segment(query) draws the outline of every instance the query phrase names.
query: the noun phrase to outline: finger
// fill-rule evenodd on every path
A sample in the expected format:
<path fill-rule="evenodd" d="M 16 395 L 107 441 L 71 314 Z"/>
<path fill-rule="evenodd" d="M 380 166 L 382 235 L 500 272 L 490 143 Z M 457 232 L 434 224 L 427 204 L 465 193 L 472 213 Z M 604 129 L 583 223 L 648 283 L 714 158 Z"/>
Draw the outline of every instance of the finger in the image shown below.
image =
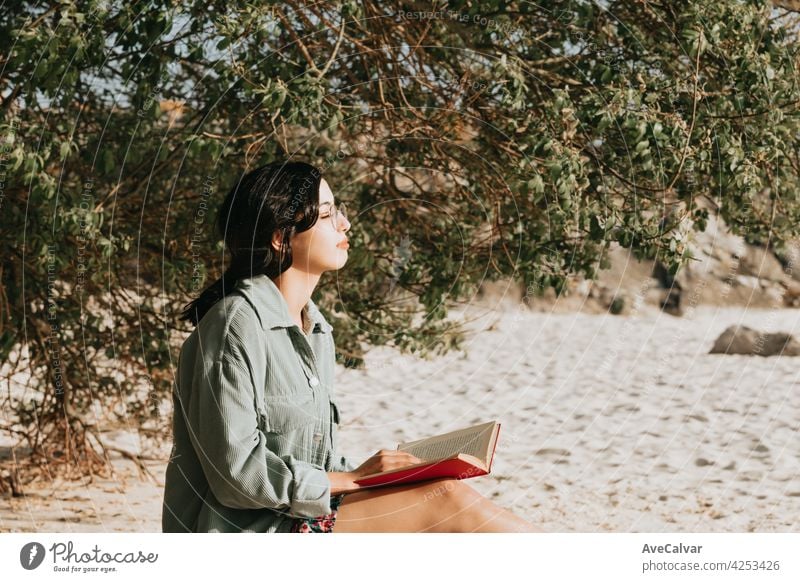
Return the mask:
<path fill-rule="evenodd" d="M 416 464 L 418 463 L 410 461 L 409 460 L 404 458 L 402 459 L 399 458 L 391 462 L 392 467 L 395 468 L 400 468 L 405 467 Z"/>
<path fill-rule="evenodd" d="M 383 450 L 379 453 L 378 457 L 382 459 L 390 459 L 407 458 L 406 454 L 400 451 L 394 450 Z"/>

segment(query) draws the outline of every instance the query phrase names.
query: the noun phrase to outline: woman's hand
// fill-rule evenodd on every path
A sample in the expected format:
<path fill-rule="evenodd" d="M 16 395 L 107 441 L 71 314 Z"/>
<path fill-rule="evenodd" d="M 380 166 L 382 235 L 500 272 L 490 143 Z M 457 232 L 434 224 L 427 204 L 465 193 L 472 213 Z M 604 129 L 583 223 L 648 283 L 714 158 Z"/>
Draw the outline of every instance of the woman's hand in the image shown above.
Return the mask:
<path fill-rule="evenodd" d="M 347 493 L 359 490 L 361 486 L 355 483 L 356 480 L 368 475 L 399 468 L 423 462 L 423 460 L 403 451 L 382 449 L 368 459 L 353 471 L 349 472 L 327 472 L 331 485 L 331 494 Z"/>
<path fill-rule="evenodd" d="M 369 458 L 352 472 L 355 480 L 371 474 L 392 470 L 423 462 L 424 461 L 406 452 L 397 450 L 388 450 L 382 449 Z"/>

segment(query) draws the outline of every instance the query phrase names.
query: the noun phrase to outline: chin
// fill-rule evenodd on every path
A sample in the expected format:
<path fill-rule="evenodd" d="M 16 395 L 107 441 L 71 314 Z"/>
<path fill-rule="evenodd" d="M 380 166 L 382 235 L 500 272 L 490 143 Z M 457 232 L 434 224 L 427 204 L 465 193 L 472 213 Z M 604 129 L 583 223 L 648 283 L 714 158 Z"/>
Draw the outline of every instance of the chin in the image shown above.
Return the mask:
<path fill-rule="evenodd" d="M 348 258 L 347 254 L 347 250 L 345 250 L 339 249 L 342 250 L 343 256 L 337 262 L 337 266 L 334 268 L 338 269 L 342 268 L 346 263 Z"/>

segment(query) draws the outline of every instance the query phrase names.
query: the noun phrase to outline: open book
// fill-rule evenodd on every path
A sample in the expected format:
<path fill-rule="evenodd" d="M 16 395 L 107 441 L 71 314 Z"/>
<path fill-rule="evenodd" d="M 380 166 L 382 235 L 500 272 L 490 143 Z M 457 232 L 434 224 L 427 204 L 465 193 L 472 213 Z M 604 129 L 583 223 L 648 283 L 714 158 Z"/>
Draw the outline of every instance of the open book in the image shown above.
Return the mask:
<path fill-rule="evenodd" d="M 445 477 L 450 478 L 462 479 L 489 474 L 501 424 L 496 421 L 492 421 L 420 440 L 398 444 L 397 450 L 405 451 L 423 460 L 423 462 L 362 477 L 354 482 L 363 487 L 403 484 Z"/>

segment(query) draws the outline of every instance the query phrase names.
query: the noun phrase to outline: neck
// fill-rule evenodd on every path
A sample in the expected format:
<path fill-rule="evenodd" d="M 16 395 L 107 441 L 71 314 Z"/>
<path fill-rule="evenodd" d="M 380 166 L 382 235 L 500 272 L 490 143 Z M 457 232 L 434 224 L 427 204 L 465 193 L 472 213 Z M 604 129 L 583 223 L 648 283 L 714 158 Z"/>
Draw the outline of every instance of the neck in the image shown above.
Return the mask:
<path fill-rule="evenodd" d="M 287 304 L 290 316 L 299 326 L 302 331 L 303 327 L 301 312 L 303 308 L 309 300 L 320 278 L 320 275 L 301 272 L 291 267 L 272 280 L 283 296 Z"/>

